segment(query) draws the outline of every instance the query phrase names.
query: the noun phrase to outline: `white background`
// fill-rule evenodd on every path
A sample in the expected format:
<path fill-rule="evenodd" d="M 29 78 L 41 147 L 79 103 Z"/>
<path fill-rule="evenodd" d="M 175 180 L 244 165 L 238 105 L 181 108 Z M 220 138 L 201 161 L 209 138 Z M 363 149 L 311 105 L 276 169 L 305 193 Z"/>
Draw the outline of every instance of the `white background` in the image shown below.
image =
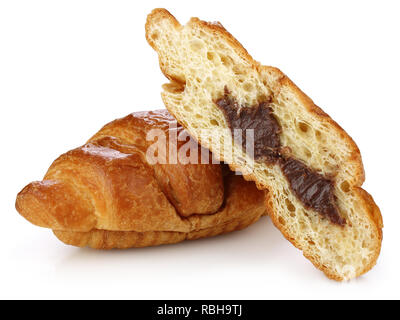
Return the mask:
<path fill-rule="evenodd" d="M 399 202 L 399 143 L 400 7 L 398 1 L 187 1 L 147 1 L 0 1 L 0 109 L 1 113 L 0 246 L 0 298 L 95 298 L 172 299 L 361 298 L 400 298 Z M 364 276 L 347 283 L 338 283 L 327 279 L 264 218 L 246 230 L 214 238 L 161 247 L 104 252 L 66 246 L 57 240 L 49 230 L 35 227 L 19 216 L 14 207 L 16 194 L 29 182 L 41 179 L 52 161 L 62 153 L 81 145 L 105 123 L 134 111 L 163 108 L 160 96 L 161 85 L 165 80 L 159 69 L 156 55 L 144 39 L 144 25 L 146 16 L 154 7 L 166 7 L 184 24 L 192 15 L 211 21 L 219 20 L 248 50 L 255 59 L 280 68 L 355 139 L 362 152 L 367 178 L 364 187 L 371 193 L 382 210 L 385 226 L 382 252 L 376 267 Z"/>

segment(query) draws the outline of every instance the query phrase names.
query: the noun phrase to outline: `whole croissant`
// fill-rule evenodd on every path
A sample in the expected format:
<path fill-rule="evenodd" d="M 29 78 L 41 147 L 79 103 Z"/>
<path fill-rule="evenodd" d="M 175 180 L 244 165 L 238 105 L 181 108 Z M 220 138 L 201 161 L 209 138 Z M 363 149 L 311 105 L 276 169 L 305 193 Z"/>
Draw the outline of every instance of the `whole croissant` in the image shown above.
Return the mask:
<path fill-rule="evenodd" d="M 170 163 L 169 147 L 175 144 L 178 150 L 189 142 L 169 138 L 185 134 L 184 130 L 165 109 L 160 111 L 135 113 L 107 124 L 83 146 L 61 155 L 50 167 L 43 180 L 30 183 L 17 195 L 16 208 L 20 214 L 33 224 L 52 229 L 55 235 L 64 243 L 81 247 L 86 246 L 99 249 L 141 247 L 180 242 L 186 239 L 194 239 L 212 236 L 244 228 L 256 221 L 265 213 L 264 193 L 258 190 L 252 182 L 247 182 L 240 176 L 225 172 L 221 164 Z M 165 133 L 166 139 L 159 139 L 158 144 L 166 147 L 163 155 L 165 159 L 164 163 L 149 163 L 146 154 L 148 148 L 155 142 L 145 138 L 152 128 Z M 211 155 L 196 145 L 190 149 L 197 148 L 198 159 L 200 163 L 204 154 Z"/>

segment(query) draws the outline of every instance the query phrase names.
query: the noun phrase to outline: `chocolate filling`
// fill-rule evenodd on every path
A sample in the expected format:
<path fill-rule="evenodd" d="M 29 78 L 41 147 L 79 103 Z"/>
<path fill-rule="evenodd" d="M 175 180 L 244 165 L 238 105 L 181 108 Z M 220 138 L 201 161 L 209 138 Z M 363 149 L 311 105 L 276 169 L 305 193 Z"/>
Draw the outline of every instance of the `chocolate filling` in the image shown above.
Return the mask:
<path fill-rule="evenodd" d="M 283 149 L 280 140 L 281 127 L 275 118 L 269 105 L 271 101 L 264 101 L 255 106 L 240 106 L 232 96 L 226 87 L 224 96 L 214 102 L 223 111 L 234 138 L 238 142 L 237 138 L 234 134 L 234 129 L 241 129 L 241 141 L 244 151 L 246 147 L 246 129 L 254 129 L 254 159 L 264 161 L 270 163 L 277 163 L 288 181 L 291 189 L 306 208 L 311 208 L 330 220 L 333 223 L 343 226 L 346 222 L 340 215 L 336 203 L 336 198 L 334 194 L 334 185 L 332 180 L 327 178 L 308 167 L 302 162 L 291 157 L 287 157 L 282 154 Z"/>
<path fill-rule="evenodd" d="M 246 147 L 246 129 L 254 129 L 254 159 L 262 159 L 269 162 L 275 162 L 279 157 L 279 150 L 281 146 L 280 139 L 281 128 L 272 114 L 272 110 L 269 106 L 269 101 L 262 102 L 256 106 L 250 108 L 248 107 L 240 107 L 234 98 L 230 96 L 229 90 L 225 89 L 224 97 L 216 101 L 217 106 L 224 111 L 225 116 L 228 120 L 231 130 L 236 129 L 241 129 L 241 143 L 244 150 Z M 234 136 L 237 143 L 238 137 Z M 238 109 L 240 109 L 240 113 L 238 113 Z"/>
<path fill-rule="evenodd" d="M 290 187 L 297 197 L 306 207 L 311 208 L 330 219 L 330 221 L 341 226 L 345 224 L 345 220 L 339 215 L 336 204 L 336 198 L 334 195 L 334 186 L 332 180 L 326 178 L 322 175 L 312 170 L 300 161 L 289 157 L 286 159 L 282 158 L 278 161 L 283 173 L 290 183 Z"/>

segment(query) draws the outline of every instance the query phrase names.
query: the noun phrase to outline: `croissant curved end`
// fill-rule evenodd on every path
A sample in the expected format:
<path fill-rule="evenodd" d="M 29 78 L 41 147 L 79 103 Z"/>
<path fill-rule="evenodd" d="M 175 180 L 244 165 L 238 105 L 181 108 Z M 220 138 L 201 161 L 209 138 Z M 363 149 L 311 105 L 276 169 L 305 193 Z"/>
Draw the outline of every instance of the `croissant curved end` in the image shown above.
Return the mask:
<path fill-rule="evenodd" d="M 86 201 L 81 201 L 79 194 L 69 185 L 61 181 L 55 180 L 44 180 L 30 183 L 18 194 L 15 205 L 18 212 L 26 219 L 33 224 L 41 227 L 50 228 L 56 230 L 62 230 L 66 229 L 78 231 L 89 231 L 96 226 L 96 220 L 93 214 L 93 208 L 91 204 Z"/>

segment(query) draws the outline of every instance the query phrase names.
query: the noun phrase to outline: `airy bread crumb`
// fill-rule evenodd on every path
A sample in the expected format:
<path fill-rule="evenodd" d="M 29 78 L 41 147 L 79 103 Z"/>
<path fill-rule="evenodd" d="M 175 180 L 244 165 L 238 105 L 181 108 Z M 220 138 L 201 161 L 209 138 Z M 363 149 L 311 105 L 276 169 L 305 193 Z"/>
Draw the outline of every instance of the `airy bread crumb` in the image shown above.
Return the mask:
<path fill-rule="evenodd" d="M 232 170 L 238 169 L 250 180 L 254 180 L 259 188 L 268 190 L 266 205 L 274 223 L 289 241 L 303 251 L 304 255 L 330 278 L 338 280 L 350 279 L 366 272 L 374 266 L 380 251 L 382 236 L 382 219 L 378 208 L 371 197 L 360 187 L 365 179 L 360 153 L 356 145 L 343 129 L 318 107 L 277 68 L 259 65 L 247 52 L 220 24 L 208 23 L 193 17 L 184 27 L 165 9 L 155 9 L 148 17 L 146 25 L 146 37 L 150 45 L 157 51 L 161 70 L 171 82 L 163 86 L 162 98 L 167 108 L 184 127 L 205 147 L 209 148 L 216 158 L 229 162 Z M 289 148 L 292 156 L 325 176 L 334 177 L 334 190 L 341 216 L 347 220 L 346 226 L 335 225 L 313 210 L 305 208 L 293 193 L 279 166 L 254 159 L 246 154 L 241 145 L 234 144 L 225 115 L 213 102 L 223 95 L 225 87 L 229 88 L 239 105 L 253 106 L 267 97 L 272 100 L 270 106 L 282 129 L 281 144 Z M 233 145 L 232 159 L 226 159 L 221 145 L 227 143 Z"/>

